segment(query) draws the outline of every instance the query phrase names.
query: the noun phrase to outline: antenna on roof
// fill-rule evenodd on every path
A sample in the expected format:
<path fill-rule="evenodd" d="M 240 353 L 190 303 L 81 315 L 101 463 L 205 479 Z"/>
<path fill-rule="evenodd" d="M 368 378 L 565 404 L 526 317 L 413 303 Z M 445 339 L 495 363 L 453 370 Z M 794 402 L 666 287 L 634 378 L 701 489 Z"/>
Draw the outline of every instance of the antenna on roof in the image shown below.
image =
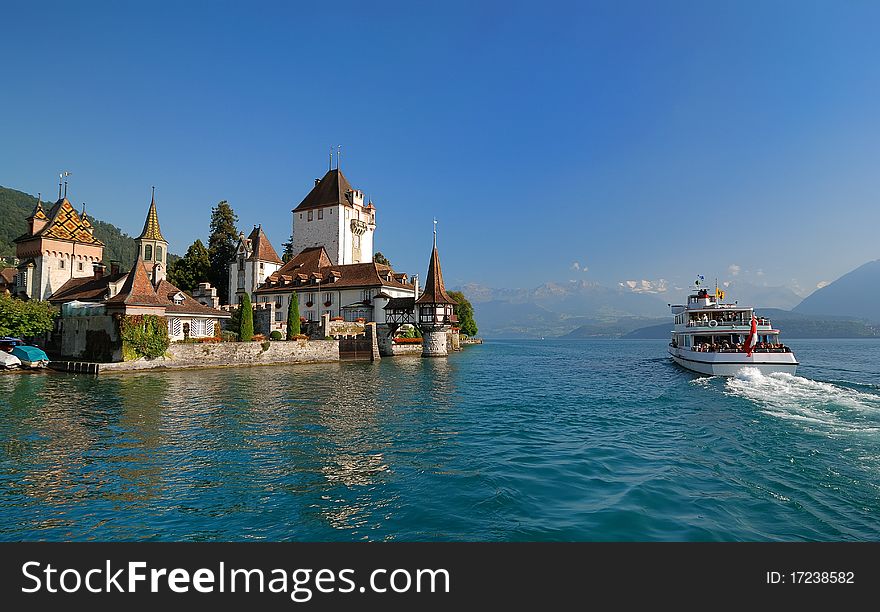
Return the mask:
<path fill-rule="evenodd" d="M 64 189 L 63 190 L 63 197 L 66 198 L 67 196 L 67 189 L 68 181 L 64 179 L 68 178 L 67 177 L 72 175 L 72 173 L 68 171 L 65 171 L 59 174 L 60 179 L 59 186 L 59 199 L 63 198 L 62 197 L 61 186 L 61 181 L 63 180 Z"/>
<path fill-rule="evenodd" d="M 437 231 L 437 225 L 438 221 L 435 217 L 433 220 L 433 245 L 435 249 L 436 247 Z"/>
<path fill-rule="evenodd" d="M 341 145 L 337 145 L 337 159 L 336 166 L 337 172 L 340 168 L 341 156 Z"/>

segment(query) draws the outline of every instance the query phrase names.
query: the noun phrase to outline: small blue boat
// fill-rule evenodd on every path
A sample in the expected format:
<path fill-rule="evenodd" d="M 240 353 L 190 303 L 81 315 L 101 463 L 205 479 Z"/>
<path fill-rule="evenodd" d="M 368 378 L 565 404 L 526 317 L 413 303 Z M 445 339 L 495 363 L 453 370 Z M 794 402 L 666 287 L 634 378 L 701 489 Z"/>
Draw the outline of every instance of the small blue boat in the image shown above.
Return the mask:
<path fill-rule="evenodd" d="M 46 353 L 37 347 L 24 345 L 15 345 L 12 349 L 11 354 L 18 358 L 21 362 L 22 366 L 28 368 L 46 368 L 49 362 L 49 359 Z"/>

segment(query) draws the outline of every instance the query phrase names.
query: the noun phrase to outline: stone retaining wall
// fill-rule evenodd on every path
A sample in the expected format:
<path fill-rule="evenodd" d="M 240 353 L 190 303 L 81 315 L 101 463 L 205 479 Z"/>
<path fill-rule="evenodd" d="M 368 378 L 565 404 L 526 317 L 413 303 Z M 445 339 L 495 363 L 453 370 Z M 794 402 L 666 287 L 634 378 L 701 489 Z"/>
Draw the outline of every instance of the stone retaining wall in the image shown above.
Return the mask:
<path fill-rule="evenodd" d="M 314 340 L 300 340 L 296 341 L 238 342 L 172 344 L 166 353 L 166 357 L 152 360 L 142 359 L 128 362 L 101 364 L 100 372 L 138 370 L 160 368 L 174 369 L 208 367 L 236 367 L 258 365 L 328 362 L 339 361 L 339 345 L 337 341 Z"/>

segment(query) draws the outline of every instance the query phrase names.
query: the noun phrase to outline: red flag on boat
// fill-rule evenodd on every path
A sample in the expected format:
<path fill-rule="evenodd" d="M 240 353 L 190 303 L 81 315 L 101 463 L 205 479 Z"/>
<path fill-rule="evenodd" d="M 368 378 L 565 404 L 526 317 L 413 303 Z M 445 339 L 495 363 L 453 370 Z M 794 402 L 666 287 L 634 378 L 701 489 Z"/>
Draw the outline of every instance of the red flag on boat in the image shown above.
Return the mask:
<path fill-rule="evenodd" d="M 751 327 L 749 335 L 747 337 L 744 347 L 747 356 L 751 356 L 753 349 L 757 343 L 757 320 L 753 313 L 753 316 L 751 322 Z"/>

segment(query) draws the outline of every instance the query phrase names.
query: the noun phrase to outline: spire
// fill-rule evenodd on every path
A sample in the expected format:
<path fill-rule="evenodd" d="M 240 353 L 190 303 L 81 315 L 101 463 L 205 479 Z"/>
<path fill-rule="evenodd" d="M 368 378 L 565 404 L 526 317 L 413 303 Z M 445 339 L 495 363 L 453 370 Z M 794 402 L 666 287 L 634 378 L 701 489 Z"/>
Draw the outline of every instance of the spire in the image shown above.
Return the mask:
<path fill-rule="evenodd" d="M 445 289 L 436 243 L 436 232 L 435 235 L 435 243 L 433 248 L 423 292 L 416 303 L 421 304 L 449 304 L 453 305 L 458 303 L 450 297 Z"/>
<path fill-rule="evenodd" d="M 41 193 L 38 193 L 38 201 L 36 205 L 34 210 L 29 218 L 31 219 L 35 218 L 38 219 L 47 220 L 48 218 L 46 215 L 42 206 L 41 197 Z"/>
<path fill-rule="evenodd" d="M 159 306 L 164 305 L 151 283 L 143 260 L 139 254 L 121 289 L 115 296 L 107 300 L 107 304 L 121 304 L 135 306 Z"/>
<path fill-rule="evenodd" d="M 153 187 L 150 207 L 148 213 L 142 233 L 136 240 L 142 240 L 142 239 L 163 241 L 167 243 L 161 233 L 155 202 L 155 187 Z"/>

